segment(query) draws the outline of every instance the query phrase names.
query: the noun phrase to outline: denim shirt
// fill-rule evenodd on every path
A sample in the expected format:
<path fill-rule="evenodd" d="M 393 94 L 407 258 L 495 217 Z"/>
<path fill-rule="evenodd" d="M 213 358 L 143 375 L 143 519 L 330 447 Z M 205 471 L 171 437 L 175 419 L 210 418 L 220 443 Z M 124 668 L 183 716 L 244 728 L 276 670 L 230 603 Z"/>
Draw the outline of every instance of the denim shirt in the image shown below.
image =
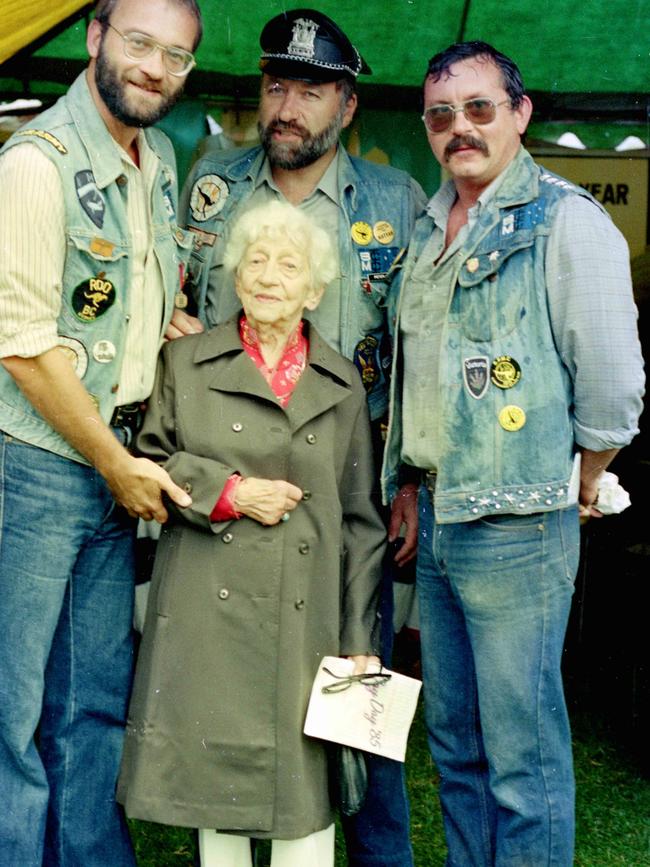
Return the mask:
<path fill-rule="evenodd" d="M 338 242 L 343 297 L 340 306 L 340 352 L 357 365 L 365 385 L 371 418 L 376 419 L 385 414 L 388 404 L 388 378 L 392 353 L 392 336 L 401 266 L 415 220 L 425 204 L 425 196 L 418 184 L 402 171 L 352 157 L 342 150 L 339 156 L 338 188 L 341 201 Z M 181 198 L 181 212 L 186 211 L 188 228 L 195 234 L 188 285 L 195 299 L 199 316 L 205 325 L 212 326 L 228 319 L 240 306 L 233 291 L 222 291 L 221 280 L 210 280 L 210 270 L 222 265 L 225 245 L 224 225 L 238 215 L 239 209 L 251 196 L 265 157 L 262 147 L 221 151 L 202 157 L 194 167 Z M 392 271 L 390 266 L 400 257 Z"/>
<path fill-rule="evenodd" d="M 445 523 L 473 520 L 487 514 L 511 513 L 522 514 L 564 508 L 571 503 L 570 484 L 574 470 L 573 383 L 555 345 L 547 303 L 544 257 L 556 207 L 566 195 L 581 195 L 591 199 L 585 191 L 537 166 L 523 148 L 494 197 L 488 202 L 470 230 L 459 257 L 461 263 L 442 334 L 439 386 L 442 410 L 437 420 L 440 449 L 435 495 L 436 520 Z M 390 501 L 397 491 L 401 451 L 400 360 L 398 341 L 391 390 L 391 418 L 382 474 L 384 500 Z M 406 282 L 435 225 L 427 213 L 416 224 L 404 278 Z M 515 361 L 521 373 L 502 388 L 490 381 L 493 360 L 504 357 Z"/>
<path fill-rule="evenodd" d="M 62 302 L 57 324 L 60 345 L 66 352 L 106 423 L 112 416 L 121 369 L 129 311 L 130 259 L 131 240 L 128 229 L 125 202 L 128 191 L 117 146 L 96 109 L 83 72 L 59 101 L 36 119 L 35 125 L 17 132 L 5 145 L 6 149 L 28 142 L 39 147 L 56 166 L 61 176 L 66 220 L 66 251 L 62 287 Z M 148 144 L 160 159 L 152 203 L 152 244 L 162 275 L 165 291 L 163 322 L 154 324 L 162 336 L 173 311 L 175 295 L 180 289 L 180 264 L 187 261 L 192 239 L 178 227 L 176 217 L 177 185 L 173 149 L 164 134 L 154 128 L 145 131 Z M 0 367 L 0 428 L 15 437 L 80 462 L 88 462 L 39 415 L 4 368 Z"/>

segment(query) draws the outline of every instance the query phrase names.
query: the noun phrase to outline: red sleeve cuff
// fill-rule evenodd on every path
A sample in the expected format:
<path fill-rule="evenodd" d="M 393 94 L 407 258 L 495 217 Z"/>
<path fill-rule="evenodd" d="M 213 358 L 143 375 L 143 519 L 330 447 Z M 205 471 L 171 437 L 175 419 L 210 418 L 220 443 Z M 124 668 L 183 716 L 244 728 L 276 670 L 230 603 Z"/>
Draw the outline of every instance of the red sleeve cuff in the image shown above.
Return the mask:
<path fill-rule="evenodd" d="M 218 500 L 210 515 L 210 521 L 214 523 L 240 518 L 242 516 L 236 510 L 234 504 L 235 492 L 238 485 L 242 480 L 241 476 L 235 473 L 230 476 L 226 482 Z"/>

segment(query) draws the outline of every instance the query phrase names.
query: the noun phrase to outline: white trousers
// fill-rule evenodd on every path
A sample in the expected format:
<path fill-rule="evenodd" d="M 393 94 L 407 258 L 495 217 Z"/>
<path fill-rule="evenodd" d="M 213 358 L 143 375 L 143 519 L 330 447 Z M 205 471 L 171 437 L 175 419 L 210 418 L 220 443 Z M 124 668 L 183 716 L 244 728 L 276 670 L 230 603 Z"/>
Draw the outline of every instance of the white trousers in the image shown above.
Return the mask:
<path fill-rule="evenodd" d="M 335 827 L 333 823 L 328 828 L 294 840 L 273 840 L 271 848 L 271 867 L 334 867 Z M 250 838 L 229 834 L 219 833 L 211 829 L 199 829 L 199 847 L 201 867 L 252 867 Z"/>

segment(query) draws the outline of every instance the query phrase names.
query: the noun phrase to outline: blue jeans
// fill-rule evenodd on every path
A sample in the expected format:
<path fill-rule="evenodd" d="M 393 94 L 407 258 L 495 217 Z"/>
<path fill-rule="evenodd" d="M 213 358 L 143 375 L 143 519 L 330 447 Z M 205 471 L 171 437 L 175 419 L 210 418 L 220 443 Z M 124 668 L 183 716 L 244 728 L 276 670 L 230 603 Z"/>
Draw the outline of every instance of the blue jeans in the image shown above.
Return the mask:
<path fill-rule="evenodd" d="M 39 867 L 43 864 L 82 867 L 133 867 L 135 862 L 124 819 L 114 797 L 132 669 L 131 621 L 133 598 L 133 547 L 134 523 L 116 503 L 96 470 L 0 434 L 0 788 L 4 812 L 0 824 L 0 864 L 10 867 Z"/>
<path fill-rule="evenodd" d="M 341 814 L 341 823 L 344 834 L 349 867 L 413 867 L 413 855 L 410 840 L 410 818 L 403 763 L 366 753 L 366 763 L 368 778 L 368 787 L 365 802 L 357 814 L 347 817 Z M 394 568 L 390 562 L 385 562 L 383 571 L 380 604 L 382 619 L 382 662 L 389 667 L 392 653 L 393 637 L 392 627 L 393 617 L 393 580 Z M 392 557 L 394 552 L 389 551 L 386 557 Z"/>
<path fill-rule="evenodd" d="M 440 773 L 440 793 L 448 852 L 447 867 L 570 867 L 573 861 L 574 791 L 570 734 L 560 668 L 564 639 L 579 556 L 579 526 L 576 508 L 530 515 L 501 515 L 464 523 L 436 525 L 429 493 L 420 489 L 417 578 L 426 718 L 431 752 Z"/>

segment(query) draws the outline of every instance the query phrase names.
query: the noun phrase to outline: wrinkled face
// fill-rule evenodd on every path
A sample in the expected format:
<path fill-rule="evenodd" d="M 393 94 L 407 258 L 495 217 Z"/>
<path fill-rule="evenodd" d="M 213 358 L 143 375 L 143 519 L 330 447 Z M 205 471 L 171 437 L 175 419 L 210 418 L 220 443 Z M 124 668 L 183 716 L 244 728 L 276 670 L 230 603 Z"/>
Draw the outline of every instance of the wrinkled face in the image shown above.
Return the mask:
<path fill-rule="evenodd" d="M 341 130 L 351 122 L 356 106 L 356 96 L 343 103 L 341 93 L 334 82 L 315 84 L 309 82 L 275 78 L 264 74 L 262 78 L 258 128 L 261 141 L 272 165 L 285 169 L 297 169 L 311 164 L 336 146 Z"/>
<path fill-rule="evenodd" d="M 100 23 L 93 21 L 89 27 L 88 50 L 94 61 L 94 77 L 98 92 L 111 115 L 128 127 L 148 127 L 165 116 L 181 94 L 186 78 L 172 75 L 166 69 L 161 51 L 157 49 L 150 57 L 135 61 L 125 55 L 123 38 L 109 26 L 103 32 Z M 139 33 L 150 37 L 165 46 L 173 46 L 192 51 L 197 32 L 196 21 L 187 9 L 167 0 L 120 0 L 110 17 L 110 23 L 123 34 Z"/>
<path fill-rule="evenodd" d="M 517 153 L 520 145 L 520 137 L 525 130 L 533 108 L 528 97 L 524 97 L 521 105 L 516 109 L 511 108 L 508 95 L 504 88 L 500 69 L 493 62 L 474 58 L 451 65 L 449 74 L 443 74 L 439 82 L 426 78 L 424 89 L 424 109 L 438 105 L 450 105 L 458 107 L 467 100 L 486 96 L 497 105 L 494 120 L 486 124 L 474 124 L 460 111 L 455 112 L 451 126 L 443 132 L 436 134 L 426 131 L 432 151 L 442 166 L 448 170 L 455 182 L 479 188 L 487 187 L 505 168 Z"/>
<path fill-rule="evenodd" d="M 285 235 L 271 238 L 263 235 L 247 247 L 235 279 L 235 287 L 247 318 L 255 328 L 258 324 L 276 325 L 286 328 L 296 327 L 305 309 L 314 310 L 320 300 L 322 290 L 313 288 L 309 263 L 305 254 Z"/>

